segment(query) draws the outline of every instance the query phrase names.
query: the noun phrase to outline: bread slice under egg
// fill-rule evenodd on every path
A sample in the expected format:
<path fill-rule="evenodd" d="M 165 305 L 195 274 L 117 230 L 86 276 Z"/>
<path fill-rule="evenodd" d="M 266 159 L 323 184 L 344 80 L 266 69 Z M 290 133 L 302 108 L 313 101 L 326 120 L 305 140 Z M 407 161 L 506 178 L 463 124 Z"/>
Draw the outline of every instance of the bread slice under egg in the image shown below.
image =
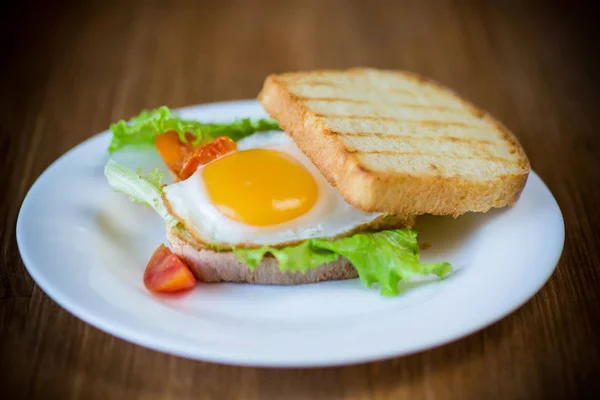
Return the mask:
<path fill-rule="evenodd" d="M 259 284 L 290 285 L 313 283 L 321 281 L 350 279 L 358 276 L 356 270 L 348 260 L 342 257 L 335 261 L 324 264 L 318 268 L 310 270 L 305 273 L 287 271 L 283 272 L 279 270 L 277 260 L 273 257 L 267 255 L 259 265 L 252 270 L 244 263 L 238 260 L 235 254 L 231 251 L 215 251 L 182 237 L 181 233 L 173 229 L 167 229 L 167 236 L 175 253 L 188 265 L 198 280 L 205 282 L 243 282 Z"/>
<path fill-rule="evenodd" d="M 384 212 L 408 215 L 432 214 L 457 216 L 470 211 L 485 212 L 494 207 L 513 205 L 518 199 L 530 172 L 530 164 L 516 137 L 498 121 L 438 83 L 409 72 L 368 69 L 351 69 L 343 71 L 315 71 L 272 75 L 267 78 L 258 97 L 264 108 L 281 126 L 350 204 L 366 212 Z"/>
<path fill-rule="evenodd" d="M 218 251 L 213 249 L 215 245 L 228 246 L 223 243 L 209 245 L 204 238 L 200 238 L 184 229 L 167 227 L 167 237 L 175 254 L 183 260 L 190 268 L 198 280 L 206 282 L 245 282 L 258 284 L 291 285 L 320 282 L 321 281 L 350 279 L 358 276 L 356 270 L 347 259 L 340 257 L 335 261 L 326 263 L 315 269 L 310 270 L 305 273 L 300 272 L 280 271 L 278 267 L 278 261 L 273 257 L 267 254 L 261 263 L 252 270 L 244 263 L 238 260 L 235 254 L 231 251 L 224 250 Z M 369 224 L 361 226 L 360 231 L 374 231 L 412 226 L 415 224 L 416 218 L 412 215 L 407 217 L 391 215 L 387 215 L 373 221 Z M 236 244 L 237 247 L 255 248 L 260 246 L 248 243 L 246 244 Z M 283 243 L 272 247 L 279 247 L 293 244 Z M 358 232 L 354 230 L 341 236 L 346 236 Z"/>

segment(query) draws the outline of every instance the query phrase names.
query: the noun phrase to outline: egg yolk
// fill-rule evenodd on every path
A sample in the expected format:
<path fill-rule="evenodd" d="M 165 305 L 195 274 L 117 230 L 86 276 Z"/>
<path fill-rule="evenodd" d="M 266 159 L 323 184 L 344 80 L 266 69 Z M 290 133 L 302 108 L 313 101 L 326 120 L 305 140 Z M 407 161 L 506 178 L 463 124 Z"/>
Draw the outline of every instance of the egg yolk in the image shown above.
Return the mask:
<path fill-rule="evenodd" d="M 260 226 L 274 225 L 285 222 L 300 216 L 307 212 L 317 200 L 318 188 L 313 176 L 302 164 L 286 153 L 269 149 L 251 149 L 232 153 L 206 165 L 202 170 L 202 175 L 209 197 L 218 210 L 228 217 L 245 224 Z"/>

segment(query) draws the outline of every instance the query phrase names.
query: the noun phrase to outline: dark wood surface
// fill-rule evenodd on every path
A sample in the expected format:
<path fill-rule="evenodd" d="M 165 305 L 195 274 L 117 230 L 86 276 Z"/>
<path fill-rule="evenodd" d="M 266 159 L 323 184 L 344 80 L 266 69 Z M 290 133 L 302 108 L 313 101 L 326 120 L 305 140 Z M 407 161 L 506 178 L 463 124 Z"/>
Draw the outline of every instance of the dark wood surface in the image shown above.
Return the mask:
<path fill-rule="evenodd" d="M 594 398 L 599 387 L 600 285 L 600 115 L 595 11 L 585 4 L 554 1 L 277 1 L 221 1 L 212 2 L 150 1 L 44 2 L 10 1 L 1 8 L 0 141 L 0 398 L 88 399 L 236 398 L 251 399 L 398 399 L 481 399 Z M 255 97 L 266 74 L 290 70 L 358 65 L 410 69 L 432 77 L 452 87 L 505 122 L 520 137 L 535 170 L 553 191 L 566 221 L 566 244 L 559 266 L 547 285 L 527 304 L 502 321 L 455 343 L 400 359 L 340 368 L 279 370 L 225 366 L 187 360 L 138 347 L 101 332 L 65 312 L 37 287 L 22 265 L 15 239 L 15 223 L 22 200 L 32 183 L 48 165 L 67 150 L 121 118 L 126 118 L 145 108 L 166 104 L 175 107 L 206 102 Z"/>

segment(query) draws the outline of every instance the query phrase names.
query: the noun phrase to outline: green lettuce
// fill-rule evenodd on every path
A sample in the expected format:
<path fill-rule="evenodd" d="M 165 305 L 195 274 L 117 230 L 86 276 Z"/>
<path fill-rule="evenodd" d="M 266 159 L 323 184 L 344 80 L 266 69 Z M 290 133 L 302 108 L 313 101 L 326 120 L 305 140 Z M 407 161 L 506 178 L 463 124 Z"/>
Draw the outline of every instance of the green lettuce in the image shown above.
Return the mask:
<path fill-rule="evenodd" d="M 246 118 L 224 123 L 206 123 L 190 120 L 184 120 L 174 115 L 168 107 L 164 106 L 150 111 L 145 110 L 128 121 L 121 120 L 111 125 L 110 129 L 113 134 L 108 150 L 110 154 L 124 147 L 130 146 L 137 147 L 154 146 L 155 136 L 170 131 L 176 131 L 183 142 L 188 142 L 184 134 L 191 133 L 195 138 L 193 144 L 196 145 L 206 138 L 215 138 L 219 136 L 227 136 L 236 141 L 256 132 L 279 129 L 278 123 L 271 119 L 263 119 L 253 120 Z"/>
<path fill-rule="evenodd" d="M 381 283 L 381 293 L 388 296 L 399 294 L 398 283 L 408 279 L 414 275 L 425 275 L 432 274 L 443 277 L 452 271 L 451 265 L 446 262 L 427 264 L 421 264 L 419 260 L 419 252 L 417 242 L 417 232 L 413 229 L 403 229 L 361 233 L 337 240 L 315 239 L 308 240 L 299 245 L 279 249 L 266 246 L 256 249 L 238 249 L 234 251 L 239 260 L 246 263 L 252 268 L 256 267 L 267 253 L 271 254 L 278 260 L 280 270 L 299 271 L 303 272 L 317 267 L 323 263 L 333 261 L 342 256 L 348 259 L 356 269 L 363 284 L 368 287 L 377 282 Z"/>
<path fill-rule="evenodd" d="M 105 167 L 104 172 L 110 186 L 116 191 L 128 195 L 131 201 L 141 203 L 151 207 L 158 213 L 169 226 L 175 226 L 179 222 L 167 211 L 162 199 L 162 179 L 165 173 L 161 173 L 158 168 L 145 176 L 140 169 L 136 172 L 127 168 L 121 164 L 113 160 L 109 160 Z"/>
<path fill-rule="evenodd" d="M 314 245 L 315 240 L 308 240 L 298 245 L 281 248 L 274 248 L 267 246 L 255 249 L 232 249 L 239 260 L 247 264 L 252 270 L 261 263 L 264 256 L 268 253 L 272 254 L 278 261 L 280 271 L 286 271 L 295 272 L 299 271 L 304 273 L 310 269 L 314 269 L 324 263 L 335 261 L 340 256 L 332 251 L 320 249 Z"/>

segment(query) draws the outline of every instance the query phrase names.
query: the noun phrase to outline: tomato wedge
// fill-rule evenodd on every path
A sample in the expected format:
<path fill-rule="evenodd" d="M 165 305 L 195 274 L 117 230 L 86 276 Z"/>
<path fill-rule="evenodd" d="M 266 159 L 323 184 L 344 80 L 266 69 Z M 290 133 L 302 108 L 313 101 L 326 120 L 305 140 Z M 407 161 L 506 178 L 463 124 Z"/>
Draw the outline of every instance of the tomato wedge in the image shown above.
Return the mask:
<path fill-rule="evenodd" d="M 195 138 L 190 132 L 185 135 L 187 142 L 183 143 L 179 138 L 179 134 L 173 130 L 162 134 L 156 135 L 155 142 L 155 146 L 161 157 L 167 166 L 176 176 L 180 174 L 183 163 L 183 161 L 193 152 L 194 148 L 192 144 Z"/>
<path fill-rule="evenodd" d="M 193 288 L 196 284 L 196 279 L 188 267 L 168 248 L 162 243 L 155 251 L 147 264 L 144 275 L 144 283 L 147 289 L 156 293 L 170 293 L 183 291 Z"/>
<path fill-rule="evenodd" d="M 230 138 L 226 136 L 216 137 L 212 142 L 198 147 L 191 153 L 190 153 L 184 162 L 179 175 L 180 179 L 187 179 L 195 172 L 200 165 L 206 164 L 220 157 L 236 150 L 238 145 Z"/>

